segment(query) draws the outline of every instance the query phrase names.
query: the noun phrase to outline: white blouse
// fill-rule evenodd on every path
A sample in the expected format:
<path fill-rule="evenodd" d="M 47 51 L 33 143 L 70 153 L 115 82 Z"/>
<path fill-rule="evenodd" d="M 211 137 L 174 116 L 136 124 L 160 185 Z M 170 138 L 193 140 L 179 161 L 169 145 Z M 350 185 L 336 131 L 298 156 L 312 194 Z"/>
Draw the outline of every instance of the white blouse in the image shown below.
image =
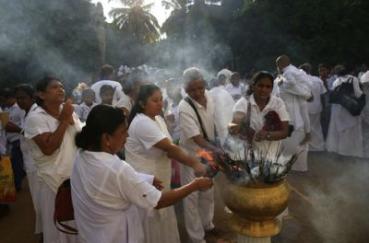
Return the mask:
<path fill-rule="evenodd" d="M 153 177 L 136 172 L 130 165 L 120 159 L 115 155 L 103 152 L 94 152 L 80 150 L 77 155 L 71 178 L 72 194 L 72 198 L 76 221 L 80 236 L 85 242 L 92 243 L 110 242 L 115 243 L 144 243 L 144 238 L 142 224 L 142 219 L 138 210 L 139 207 L 148 211 L 152 211 L 159 201 L 161 196 L 161 192 L 151 185 Z"/>
<path fill-rule="evenodd" d="M 24 134 L 25 138 L 29 140 L 30 144 L 31 153 L 37 168 L 37 173 L 50 188 L 55 192 L 56 192 L 61 183 L 66 179 L 70 177 L 77 150 L 74 140 L 77 132 L 81 131 L 82 125 L 76 114 L 73 113 L 74 125 L 69 125 L 64 135 L 62 143 L 58 149 L 51 155 L 45 155 L 34 141 L 33 138 L 44 133 L 53 133 L 58 128 L 60 121 L 49 115 L 42 107 L 39 106 L 30 111 L 25 121 L 25 125 Z"/>
<path fill-rule="evenodd" d="M 270 111 L 274 111 L 278 114 L 281 121 L 289 121 L 289 116 L 284 103 L 283 100 L 275 96 L 271 95 L 268 103 L 262 111 L 261 111 L 256 103 L 253 95 L 249 96 L 249 101 L 244 97 L 239 100 L 235 105 L 232 112 L 241 112 L 247 115 L 248 102 L 252 103 L 251 104 L 251 111 L 250 124 L 253 129 L 257 132 L 263 128 L 265 120 L 264 116 Z"/>

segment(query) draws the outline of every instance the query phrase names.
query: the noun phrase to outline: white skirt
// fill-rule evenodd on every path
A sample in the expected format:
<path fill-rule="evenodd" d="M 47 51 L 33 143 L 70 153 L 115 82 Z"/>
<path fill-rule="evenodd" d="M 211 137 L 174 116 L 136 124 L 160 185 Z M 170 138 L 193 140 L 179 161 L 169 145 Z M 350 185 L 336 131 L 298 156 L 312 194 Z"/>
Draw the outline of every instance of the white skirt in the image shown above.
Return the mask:
<path fill-rule="evenodd" d="M 38 234 L 43 232 L 42 227 L 42 220 L 40 210 L 40 195 L 39 190 L 40 192 L 40 187 L 41 179 L 38 177 L 36 172 L 27 172 L 27 177 L 29 185 L 30 192 L 35 212 L 35 234 Z"/>
<path fill-rule="evenodd" d="M 50 187 L 44 182 L 40 180 L 39 203 L 42 223 L 43 235 L 43 243 L 75 243 L 80 242 L 77 235 L 69 235 L 58 231 L 54 223 L 53 217 L 54 213 L 56 193 L 52 191 Z M 76 227 L 73 220 L 73 222 L 67 223 L 73 227 Z"/>

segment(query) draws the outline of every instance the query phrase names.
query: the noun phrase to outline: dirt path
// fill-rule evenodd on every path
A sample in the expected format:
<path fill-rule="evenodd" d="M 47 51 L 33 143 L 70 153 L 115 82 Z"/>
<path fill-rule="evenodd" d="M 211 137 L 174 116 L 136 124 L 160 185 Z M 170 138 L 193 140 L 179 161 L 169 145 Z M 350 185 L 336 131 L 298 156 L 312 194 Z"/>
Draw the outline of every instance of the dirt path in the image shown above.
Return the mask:
<path fill-rule="evenodd" d="M 289 204 L 289 216 L 284 220 L 282 232 L 271 240 L 274 243 L 345 243 L 349 242 L 362 243 L 368 242 L 369 234 L 369 195 L 367 186 L 369 182 L 369 161 L 350 158 L 345 158 L 325 153 L 311 153 L 309 157 L 309 173 L 293 173 L 288 176 L 288 181 L 298 192 L 291 192 Z M 38 243 L 38 237 L 33 234 L 34 222 L 34 217 L 32 205 L 27 185 L 24 183 L 24 188 L 17 196 L 17 202 L 11 205 L 8 214 L 0 217 L 0 243 Z M 229 231 L 222 201 L 218 191 L 216 193 L 216 201 L 215 224 L 221 231 L 220 238 L 208 237 L 209 242 L 234 242 L 234 234 Z M 178 218 L 181 235 L 184 243 L 187 238 L 183 228 L 183 217 L 179 216 Z"/>

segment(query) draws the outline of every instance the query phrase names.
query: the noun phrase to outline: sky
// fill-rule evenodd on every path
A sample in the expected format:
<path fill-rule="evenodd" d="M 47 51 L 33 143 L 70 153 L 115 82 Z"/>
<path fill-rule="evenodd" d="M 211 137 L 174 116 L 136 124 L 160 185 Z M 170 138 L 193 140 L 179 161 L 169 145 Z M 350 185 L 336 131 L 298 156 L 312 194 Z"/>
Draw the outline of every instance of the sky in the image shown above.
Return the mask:
<path fill-rule="evenodd" d="M 152 6 L 151 12 L 158 20 L 159 24 L 162 25 L 169 16 L 171 11 L 166 9 L 162 7 L 161 2 L 161 1 L 150 0 L 146 0 L 145 3 L 154 3 L 153 8 Z M 118 8 L 123 6 L 121 2 L 118 0 L 110 0 L 112 1 L 104 0 L 91 0 L 92 3 L 102 2 L 101 3 L 103 6 L 104 10 L 104 14 L 107 22 L 112 22 L 112 20 L 110 16 L 109 15 L 110 10 L 113 8 Z"/>

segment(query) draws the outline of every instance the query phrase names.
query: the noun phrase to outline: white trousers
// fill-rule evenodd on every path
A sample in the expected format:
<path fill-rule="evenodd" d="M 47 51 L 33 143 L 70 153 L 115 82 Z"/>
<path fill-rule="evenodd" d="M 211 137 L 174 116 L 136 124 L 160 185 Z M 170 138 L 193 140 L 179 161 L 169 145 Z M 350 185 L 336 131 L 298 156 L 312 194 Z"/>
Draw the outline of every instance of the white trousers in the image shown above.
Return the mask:
<path fill-rule="evenodd" d="M 210 190 L 194 192 L 189 195 L 183 200 L 184 210 L 184 215 L 185 227 L 190 239 L 192 243 L 205 243 L 204 236 L 205 238 L 205 232 L 214 228 L 213 222 L 212 222 L 214 215 L 214 188 L 208 189 Z M 192 181 L 195 177 L 193 169 L 187 166 L 181 165 L 181 184 L 183 185 L 187 184 Z"/>

